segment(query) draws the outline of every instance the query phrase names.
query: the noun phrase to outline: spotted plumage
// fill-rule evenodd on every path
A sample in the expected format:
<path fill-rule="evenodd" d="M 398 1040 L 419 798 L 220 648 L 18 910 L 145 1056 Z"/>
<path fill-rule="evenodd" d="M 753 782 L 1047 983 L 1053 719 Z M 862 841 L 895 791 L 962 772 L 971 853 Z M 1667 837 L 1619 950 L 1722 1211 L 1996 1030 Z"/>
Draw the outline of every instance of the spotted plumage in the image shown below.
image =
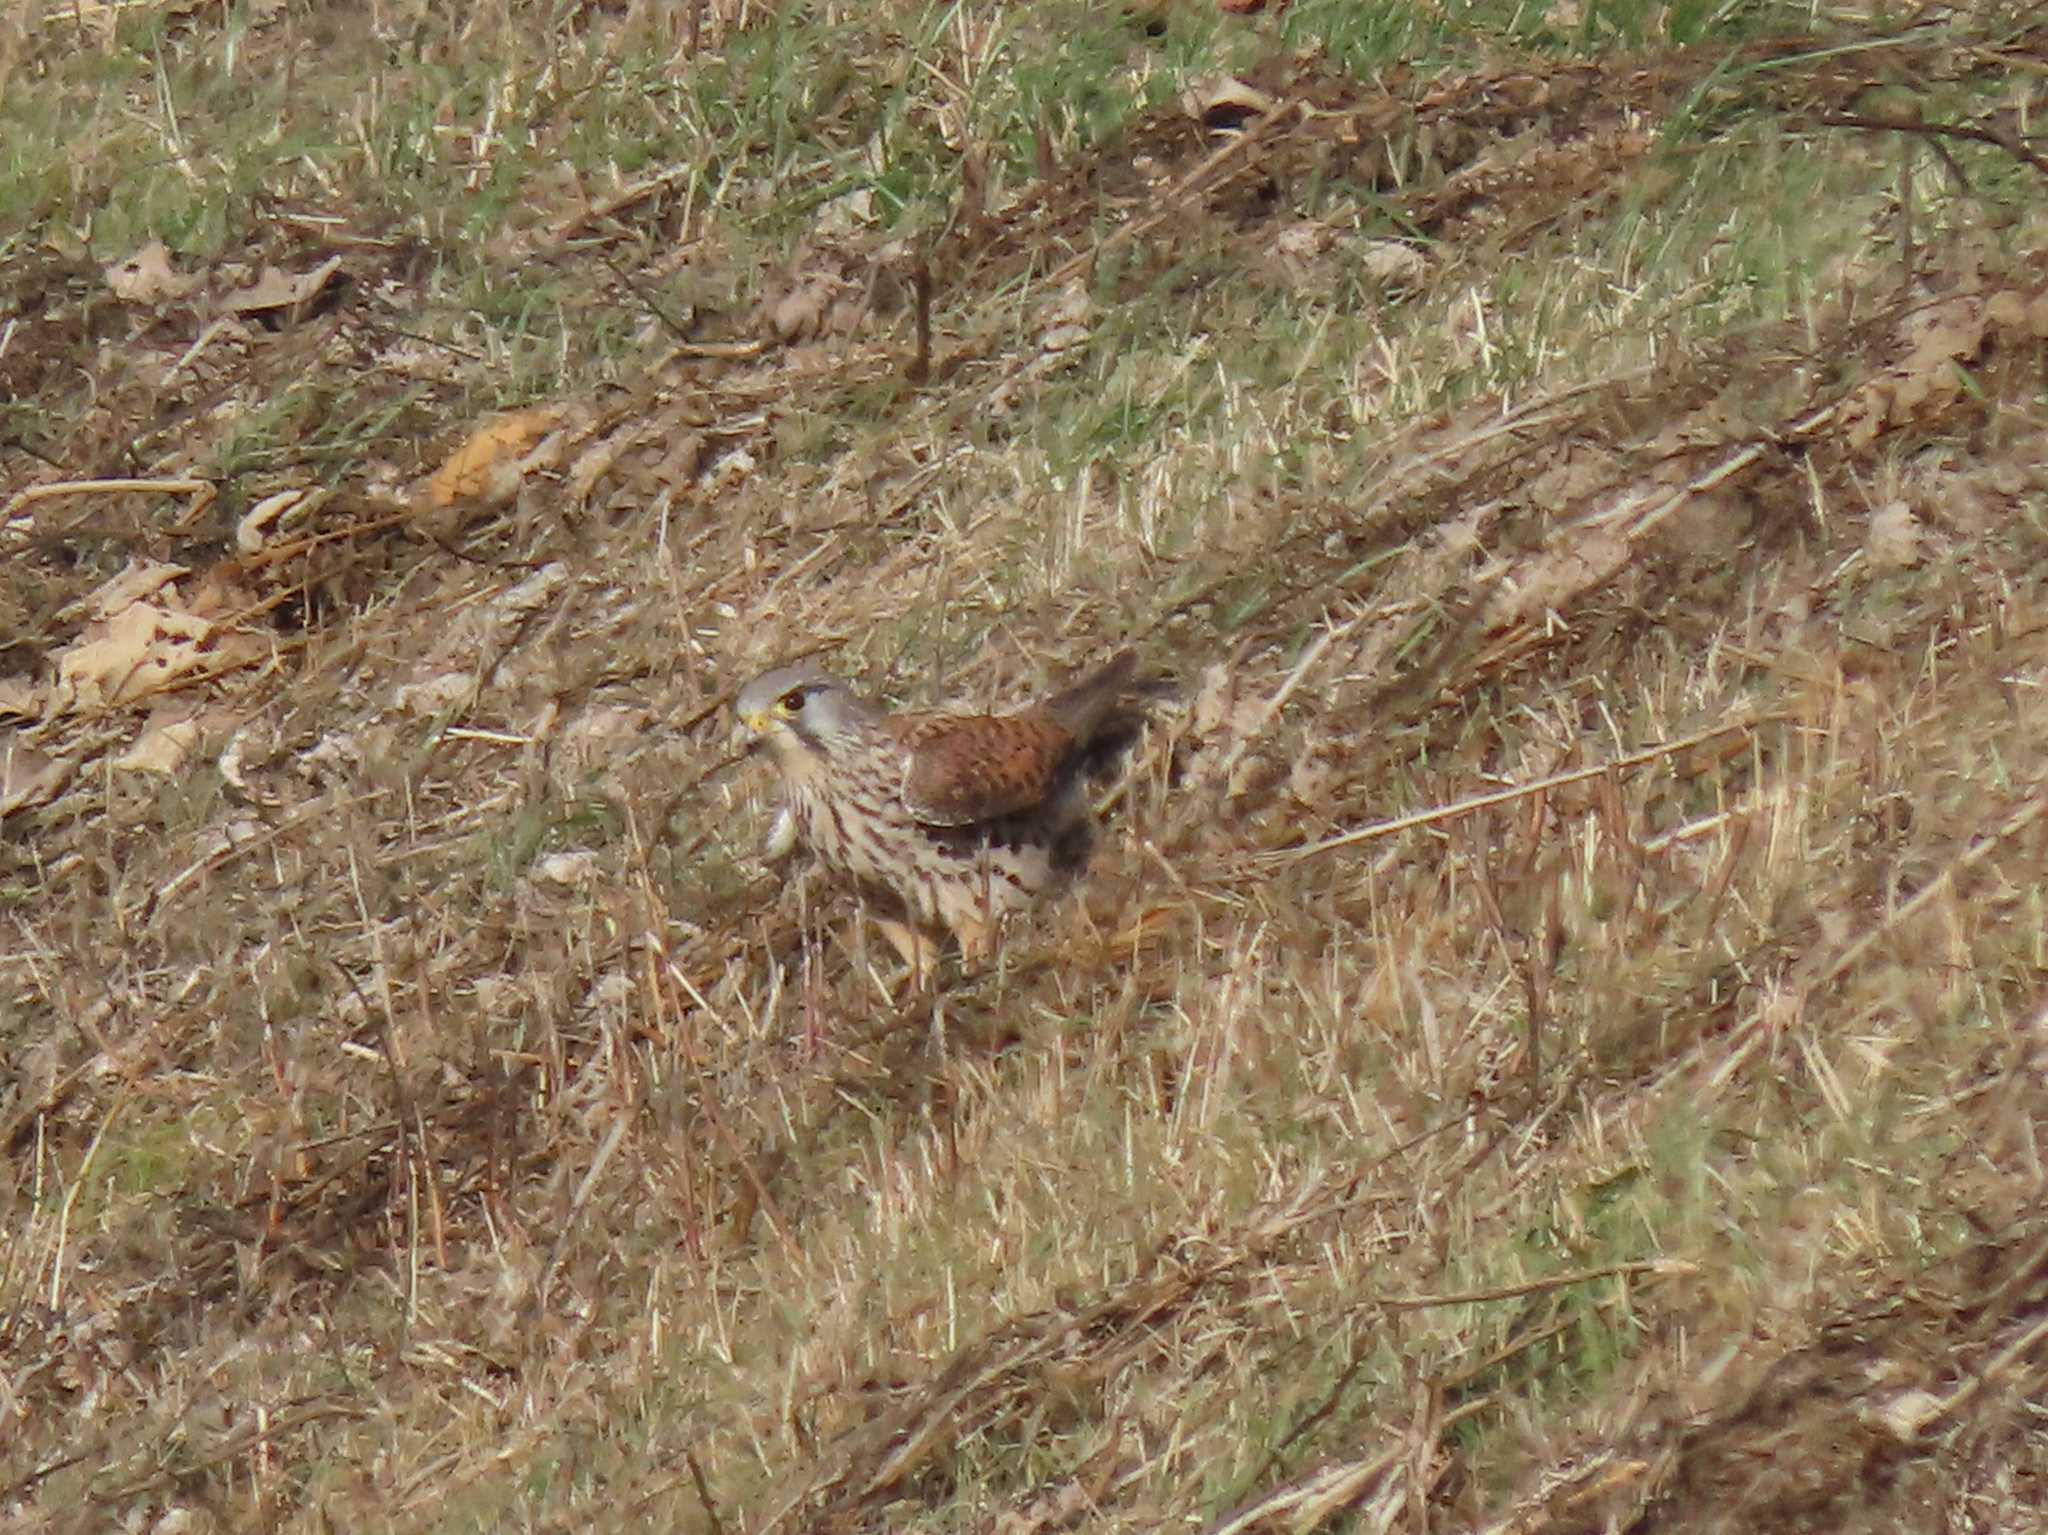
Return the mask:
<path fill-rule="evenodd" d="M 929 968 L 933 933 L 951 930 L 970 959 L 987 955 L 1001 923 L 1084 864 L 1091 829 L 1079 781 L 1090 751 L 1117 717 L 1134 680 L 1135 656 L 1127 651 L 1070 689 L 1016 713 L 1001 716 L 936 713 L 891 714 L 836 678 L 807 663 L 775 669 L 750 681 L 738 694 L 735 708 L 743 725 L 770 748 L 786 785 L 791 827 L 821 860 L 898 909 L 901 920 L 883 919 L 883 930 L 917 972 Z"/>

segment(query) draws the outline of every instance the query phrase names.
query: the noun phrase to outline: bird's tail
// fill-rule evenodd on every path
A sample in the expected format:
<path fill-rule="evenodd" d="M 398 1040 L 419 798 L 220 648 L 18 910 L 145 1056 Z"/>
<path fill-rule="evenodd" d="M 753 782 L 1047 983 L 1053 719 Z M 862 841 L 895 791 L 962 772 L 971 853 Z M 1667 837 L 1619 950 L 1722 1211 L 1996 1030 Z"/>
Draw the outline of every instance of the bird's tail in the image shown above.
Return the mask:
<path fill-rule="evenodd" d="M 1130 691 L 1136 676 L 1137 658 L 1135 651 L 1127 649 L 1121 652 L 1096 671 L 1069 688 L 1047 700 L 1044 706 L 1047 713 L 1078 742 L 1085 745 L 1094 739 Z"/>

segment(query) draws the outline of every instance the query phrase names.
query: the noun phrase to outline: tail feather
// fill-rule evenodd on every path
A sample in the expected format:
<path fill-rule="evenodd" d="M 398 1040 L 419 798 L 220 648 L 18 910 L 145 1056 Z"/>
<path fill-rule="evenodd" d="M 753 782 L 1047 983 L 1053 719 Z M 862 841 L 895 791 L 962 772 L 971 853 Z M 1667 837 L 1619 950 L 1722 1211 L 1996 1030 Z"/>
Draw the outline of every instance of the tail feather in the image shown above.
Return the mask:
<path fill-rule="evenodd" d="M 1135 650 L 1125 649 L 1083 680 L 1046 701 L 1044 711 L 1084 747 L 1090 742 L 1130 690 L 1136 674 L 1137 658 Z"/>

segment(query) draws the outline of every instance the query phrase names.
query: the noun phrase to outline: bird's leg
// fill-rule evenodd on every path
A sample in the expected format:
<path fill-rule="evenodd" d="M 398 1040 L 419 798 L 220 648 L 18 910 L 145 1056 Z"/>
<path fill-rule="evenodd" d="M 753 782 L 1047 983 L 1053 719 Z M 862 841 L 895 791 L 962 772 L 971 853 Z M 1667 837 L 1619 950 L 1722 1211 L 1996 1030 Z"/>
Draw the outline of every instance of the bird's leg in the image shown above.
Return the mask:
<path fill-rule="evenodd" d="M 888 918 L 875 917 L 875 924 L 910 969 L 913 988 L 922 988 L 928 982 L 936 961 L 935 945 L 931 939 L 911 925 Z"/>

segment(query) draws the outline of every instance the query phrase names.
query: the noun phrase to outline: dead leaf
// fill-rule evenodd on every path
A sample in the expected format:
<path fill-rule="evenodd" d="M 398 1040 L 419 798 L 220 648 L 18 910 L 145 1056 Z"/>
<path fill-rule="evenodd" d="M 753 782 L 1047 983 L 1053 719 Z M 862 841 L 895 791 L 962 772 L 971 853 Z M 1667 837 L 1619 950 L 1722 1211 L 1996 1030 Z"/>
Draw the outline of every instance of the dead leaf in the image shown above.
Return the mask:
<path fill-rule="evenodd" d="M 1188 115 L 1211 127 L 1239 127 L 1251 118 L 1269 115 L 1277 105 L 1273 97 L 1238 78 L 1228 75 L 1203 77 L 1191 83 L 1181 96 L 1181 105 Z M 1229 0 L 1224 0 L 1224 9 L 1230 10 Z"/>
<path fill-rule="evenodd" d="M 1871 519 L 1866 541 L 1866 551 L 1873 565 L 1886 569 L 1907 567 L 1919 562 L 1925 537 L 1925 529 L 1906 501 L 1894 500 L 1879 508 Z"/>
<path fill-rule="evenodd" d="M 1388 286 L 1411 286 L 1420 284 L 1428 275 L 1430 262 L 1426 253 L 1412 245 L 1398 240 L 1367 240 L 1358 245 L 1358 267 L 1365 276 Z"/>
<path fill-rule="evenodd" d="M 168 584 L 189 573 L 190 567 L 134 557 L 122 570 L 105 582 L 84 600 L 83 611 L 91 619 L 107 619 L 135 604 L 152 597 Z M 61 616 L 69 616 L 76 609 L 67 609 Z"/>
<path fill-rule="evenodd" d="M 344 731 L 329 731 L 311 748 L 299 756 L 297 767 L 299 772 L 316 783 L 332 780 L 346 781 L 355 778 L 365 762 L 378 755 L 379 742 L 374 738 L 367 743 L 357 734 Z"/>
<path fill-rule="evenodd" d="M 1837 423 L 1853 447 L 1866 447 L 1882 432 L 1940 412 L 1957 401 L 1964 389 L 1962 369 L 1975 360 L 1983 348 L 1993 305 L 1971 293 L 1960 293 L 1912 312 L 1901 322 L 1899 335 L 1906 349 L 1901 360 L 1849 395 L 1838 410 Z"/>
<path fill-rule="evenodd" d="M 569 582 L 569 569 L 562 561 L 552 561 L 494 599 L 490 605 L 494 615 L 505 621 L 516 621 L 551 602 Z"/>
<path fill-rule="evenodd" d="M 198 742 L 202 731 L 199 704 L 190 700 L 166 700 L 153 707 L 141 733 L 131 746 L 112 760 L 111 766 L 116 770 L 152 772 L 164 776 L 175 776 Z"/>
<path fill-rule="evenodd" d="M 305 274 L 293 276 L 272 265 L 266 265 L 255 282 L 247 288 L 235 290 L 219 300 L 219 308 L 234 314 L 248 314 L 282 310 L 296 311 L 316 297 L 342 265 L 341 258 L 336 255 Z"/>
<path fill-rule="evenodd" d="M 399 711 L 418 716 L 434 716 L 459 706 L 473 697 L 477 690 L 476 680 L 467 672 L 447 672 L 432 678 L 399 686 L 392 695 L 392 703 Z"/>
<path fill-rule="evenodd" d="M 811 227 L 813 237 L 828 240 L 848 238 L 876 224 L 873 188 L 863 186 L 826 202 L 816 212 Z"/>
<path fill-rule="evenodd" d="M 133 702 L 165 689 L 196 672 L 212 673 L 254 661 L 268 654 L 268 646 L 259 635 L 241 633 L 197 611 L 181 595 L 174 581 L 188 572 L 186 568 L 137 559 L 81 604 L 90 618 L 77 640 L 57 655 L 58 675 L 50 706 L 55 712 L 110 707 Z M 250 606 L 245 593 L 240 601 L 224 604 L 239 612 Z"/>
<path fill-rule="evenodd" d="M 1042 308 L 1039 318 L 1044 328 L 1041 338 L 1041 350 L 1048 355 L 1064 352 L 1085 344 L 1092 335 L 1095 305 L 1086 288 L 1077 282 L 1069 282 L 1057 297 Z"/>
<path fill-rule="evenodd" d="M 427 481 L 426 500 L 433 510 L 446 510 L 461 503 L 492 509 L 512 501 L 528 473 L 553 464 L 550 436 L 567 420 L 567 412 L 558 407 L 537 407 L 492 418 L 470 435 Z"/>
<path fill-rule="evenodd" d="M 102 269 L 108 288 L 123 302 L 147 304 L 174 301 L 188 297 L 201 286 L 200 278 L 178 273 L 172 265 L 167 247 L 159 240 L 153 240 L 131 255 Z"/>
<path fill-rule="evenodd" d="M 1924 369 L 1946 361 L 1974 357 L 1982 348 L 1985 329 L 1984 307 L 1972 298 L 1960 298 L 1936 307 L 1905 329 L 1912 345 L 1906 363 L 1907 369 Z"/>
<path fill-rule="evenodd" d="M 1058 325 L 1046 331 L 1041 340 L 1041 351 L 1049 357 L 1070 351 L 1086 345 L 1092 335 L 1090 328 L 1084 325 Z"/>
<path fill-rule="evenodd" d="M 1274 250 L 1283 257 L 1296 260 L 1307 260 L 1323 255 L 1334 244 L 1336 236 L 1330 225 L 1318 220 L 1300 220 L 1283 225 L 1274 238 Z"/>
<path fill-rule="evenodd" d="M 57 697 L 66 708 L 112 707 L 159 691 L 203 665 L 202 648 L 213 632 L 210 623 L 139 601 L 112 618 L 89 624 L 83 638 L 59 656 Z"/>
<path fill-rule="evenodd" d="M 537 879 L 564 886 L 588 885 L 599 873 L 598 855 L 589 849 L 574 852 L 563 852 L 544 855 L 534 863 L 533 872 Z"/>
<path fill-rule="evenodd" d="M 247 572 L 239 560 L 230 558 L 217 561 L 203 572 L 189 598 L 172 604 L 191 616 L 217 622 L 224 620 L 233 623 L 259 606 L 260 598 L 247 582 Z"/>
<path fill-rule="evenodd" d="M 44 694 L 42 689 L 25 676 L 0 677 L 0 714 L 34 718 L 41 716 L 44 706 Z"/>
<path fill-rule="evenodd" d="M 798 278 L 774 298 L 764 301 L 760 314 L 770 335 L 777 341 L 792 342 L 830 333 L 848 333 L 857 327 L 865 307 L 856 302 L 858 291 L 854 284 L 831 273 L 813 272 Z"/>
<path fill-rule="evenodd" d="M 711 477 L 713 485 L 721 489 L 729 489 L 747 479 L 758 467 L 756 456 L 744 448 L 736 448 L 720 457 L 712 468 Z"/>
<path fill-rule="evenodd" d="M 73 764 L 16 742 L 13 732 L 0 733 L 0 816 L 47 801 L 53 797 L 69 776 Z"/>
<path fill-rule="evenodd" d="M 1858 1414 L 1864 1421 L 1887 1431 L 1902 1443 L 1914 1441 L 1928 1425 L 1948 1411 L 1948 1404 L 1924 1388 L 1912 1387 L 1901 1391 L 1887 1400 L 1866 1405 Z"/>

